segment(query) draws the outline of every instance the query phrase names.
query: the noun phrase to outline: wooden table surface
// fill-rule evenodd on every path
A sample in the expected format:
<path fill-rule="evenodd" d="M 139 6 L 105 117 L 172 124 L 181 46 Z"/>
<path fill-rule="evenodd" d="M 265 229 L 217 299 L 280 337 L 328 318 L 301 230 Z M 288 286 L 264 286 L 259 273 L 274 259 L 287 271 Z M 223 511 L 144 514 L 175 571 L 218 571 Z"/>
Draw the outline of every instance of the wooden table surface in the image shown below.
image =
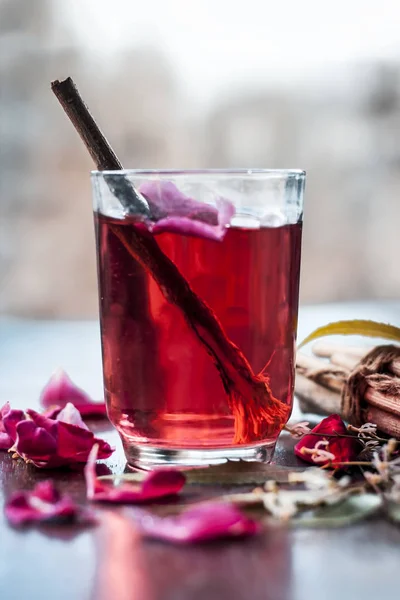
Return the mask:
<path fill-rule="evenodd" d="M 197 600 L 201 599 L 214 600 L 310 600 L 323 598 L 327 600 L 381 599 L 399 599 L 400 529 L 378 518 L 352 527 L 332 530 L 289 530 L 282 528 L 267 531 L 259 537 L 239 542 L 222 542 L 206 546 L 180 547 L 138 538 L 128 525 L 121 509 L 101 509 L 101 522 L 96 527 L 80 529 L 76 526 L 31 528 L 20 531 L 11 529 L 0 514 L 0 600 Z M 16 407 L 38 407 L 39 391 L 55 367 L 63 366 L 78 383 L 96 397 L 102 397 L 101 371 L 98 324 L 94 322 L 40 322 L 3 319 L 0 323 L 0 404 L 8 400 Z M 372 318 L 400 324 L 400 303 L 308 306 L 300 311 L 300 338 L 316 326 L 338 318 Z M 14 460 L 6 453 L 0 452 L 0 504 L 14 489 L 30 489 L 37 481 L 48 478 L 49 474 Z M 78 501 L 86 501 L 82 473 L 59 471 L 52 474 L 61 489 L 66 490 Z M 117 452 L 106 462 L 113 471 L 120 472 L 125 468 L 124 458 L 116 434 L 107 423 L 98 423 L 95 430 L 103 437 L 117 446 Z M 290 438 L 282 436 L 275 457 L 276 464 L 296 465 Z M 205 487 L 197 486 L 193 493 L 211 493 Z"/>

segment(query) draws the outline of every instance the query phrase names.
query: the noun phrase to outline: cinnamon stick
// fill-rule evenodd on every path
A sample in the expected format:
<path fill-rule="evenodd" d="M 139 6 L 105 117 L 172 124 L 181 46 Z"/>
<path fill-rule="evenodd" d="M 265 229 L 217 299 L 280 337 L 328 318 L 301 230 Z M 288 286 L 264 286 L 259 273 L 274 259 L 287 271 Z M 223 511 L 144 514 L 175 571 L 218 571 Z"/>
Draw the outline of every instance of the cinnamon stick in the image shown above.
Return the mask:
<path fill-rule="evenodd" d="M 296 356 L 296 375 L 302 375 L 311 380 L 336 392 L 341 392 L 344 382 L 348 375 L 348 371 L 342 368 L 330 364 L 314 357 L 298 352 Z"/>
<path fill-rule="evenodd" d="M 340 394 L 312 380 L 307 377 L 296 372 L 295 394 L 299 401 L 300 408 L 303 413 L 312 413 L 325 416 L 334 413 L 340 413 L 341 398 Z"/>
<path fill-rule="evenodd" d="M 212 358 L 221 378 L 235 421 L 235 443 L 248 443 L 276 435 L 289 417 L 289 407 L 272 396 L 267 377 L 263 372 L 256 376 L 249 363 L 239 348 L 228 339 L 218 319 L 211 309 L 192 289 L 177 267 L 162 251 L 152 234 L 142 228 L 133 226 L 126 232 L 114 231 L 131 255 L 146 269 L 150 272 L 168 301 L 176 305 L 182 312 L 189 326 Z M 99 170 L 120 170 L 122 165 L 95 122 L 71 78 L 62 82 L 54 81 L 51 85 L 52 89 L 90 153 Z M 141 214 L 145 214 L 148 209 L 137 192 L 126 178 L 118 177 L 108 174 L 108 182 L 111 190 L 124 206 L 132 204 Z"/>

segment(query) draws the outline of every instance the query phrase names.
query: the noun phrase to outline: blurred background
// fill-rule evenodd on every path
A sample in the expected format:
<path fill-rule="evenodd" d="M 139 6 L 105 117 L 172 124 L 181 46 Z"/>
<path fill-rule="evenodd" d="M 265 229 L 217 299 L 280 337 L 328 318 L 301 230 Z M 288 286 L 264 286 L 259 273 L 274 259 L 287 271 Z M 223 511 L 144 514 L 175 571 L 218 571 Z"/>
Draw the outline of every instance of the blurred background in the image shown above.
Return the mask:
<path fill-rule="evenodd" d="M 271 168 L 304 168 L 308 172 L 301 286 L 301 302 L 386 298 L 400 297 L 400 271 L 395 260 L 400 254 L 400 3 L 396 0 L 337 0 L 333 4 L 316 0 L 236 0 L 71 0 L 0 0 L 0 314 L 39 317 L 95 317 L 97 313 L 96 269 L 89 172 L 93 163 L 49 89 L 50 80 L 72 76 L 124 165 L 134 168 L 266 167 Z"/>

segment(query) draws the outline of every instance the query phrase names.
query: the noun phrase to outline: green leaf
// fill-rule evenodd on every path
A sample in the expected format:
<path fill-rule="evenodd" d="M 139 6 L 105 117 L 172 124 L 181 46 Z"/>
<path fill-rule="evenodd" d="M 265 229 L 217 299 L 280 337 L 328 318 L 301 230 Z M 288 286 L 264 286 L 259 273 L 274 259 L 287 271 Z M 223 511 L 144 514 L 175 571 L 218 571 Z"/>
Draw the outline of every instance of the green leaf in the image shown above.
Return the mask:
<path fill-rule="evenodd" d="M 375 337 L 400 342 L 400 328 L 394 326 L 389 324 L 381 323 L 369 320 L 345 320 L 331 323 L 316 329 L 310 334 L 299 344 L 298 349 L 312 341 L 321 337 L 332 335 L 357 335 L 369 337 Z"/>
<path fill-rule="evenodd" d="M 330 505 L 319 508 L 311 513 L 304 514 L 303 517 L 292 519 L 291 524 L 295 526 L 317 528 L 331 528 L 347 526 L 369 517 L 378 511 L 382 504 L 380 496 L 373 494 L 367 494 L 363 494 L 349 497 L 339 504 Z"/>

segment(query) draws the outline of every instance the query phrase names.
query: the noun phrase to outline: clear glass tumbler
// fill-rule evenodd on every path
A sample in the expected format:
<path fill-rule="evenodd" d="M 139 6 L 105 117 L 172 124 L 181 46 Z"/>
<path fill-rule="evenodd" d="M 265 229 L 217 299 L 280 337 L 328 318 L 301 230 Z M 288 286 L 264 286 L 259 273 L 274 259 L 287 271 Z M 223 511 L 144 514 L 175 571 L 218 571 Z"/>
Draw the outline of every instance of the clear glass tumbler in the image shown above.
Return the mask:
<path fill-rule="evenodd" d="M 297 170 L 252 170 L 146 171 L 125 170 L 92 172 L 97 243 L 102 347 L 105 396 L 110 420 L 120 433 L 129 465 L 148 468 L 163 464 L 204 465 L 239 459 L 270 461 L 279 434 L 291 414 L 294 384 L 294 356 L 297 321 L 303 202 L 305 172 Z"/>

